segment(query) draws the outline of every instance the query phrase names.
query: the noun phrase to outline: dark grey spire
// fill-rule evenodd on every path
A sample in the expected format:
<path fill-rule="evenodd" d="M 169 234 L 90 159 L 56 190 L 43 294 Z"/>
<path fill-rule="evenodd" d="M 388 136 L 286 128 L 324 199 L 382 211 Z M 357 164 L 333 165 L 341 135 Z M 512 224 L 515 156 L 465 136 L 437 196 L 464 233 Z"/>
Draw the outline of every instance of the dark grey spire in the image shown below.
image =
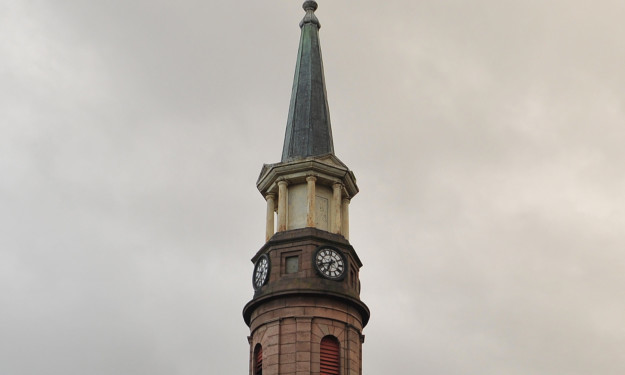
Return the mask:
<path fill-rule="evenodd" d="M 282 156 L 282 162 L 297 159 L 326 154 L 334 152 L 328 104 L 325 83 L 319 35 L 320 24 L 314 12 L 317 8 L 317 2 L 309 0 L 304 2 L 303 7 L 306 12 L 304 19 L 300 22 L 301 34 L 292 93 Z"/>

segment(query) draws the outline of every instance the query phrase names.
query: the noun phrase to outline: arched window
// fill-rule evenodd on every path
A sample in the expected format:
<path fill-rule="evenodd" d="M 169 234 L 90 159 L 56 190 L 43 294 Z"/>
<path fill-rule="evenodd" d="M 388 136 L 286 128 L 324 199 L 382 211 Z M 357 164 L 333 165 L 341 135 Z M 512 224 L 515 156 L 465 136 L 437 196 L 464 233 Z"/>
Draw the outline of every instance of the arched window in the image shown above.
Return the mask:
<path fill-rule="evenodd" d="M 257 344 L 254 350 L 254 355 L 253 362 L 254 360 L 253 369 L 253 374 L 256 375 L 262 375 L 262 346 L 259 344 Z"/>
<path fill-rule="evenodd" d="M 320 349 L 320 375 L 339 375 L 340 363 L 339 347 L 339 343 L 336 337 L 332 336 L 326 336 L 321 340 Z"/>

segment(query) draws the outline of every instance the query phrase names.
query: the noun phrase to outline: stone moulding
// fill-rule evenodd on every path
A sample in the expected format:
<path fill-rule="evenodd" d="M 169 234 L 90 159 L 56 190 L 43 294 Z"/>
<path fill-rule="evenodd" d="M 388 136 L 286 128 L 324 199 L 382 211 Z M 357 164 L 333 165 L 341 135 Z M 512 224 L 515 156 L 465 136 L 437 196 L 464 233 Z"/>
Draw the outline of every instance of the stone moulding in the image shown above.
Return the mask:
<path fill-rule="evenodd" d="M 302 289 L 303 290 L 292 290 L 269 294 L 252 300 L 246 304 L 243 310 L 243 315 L 245 323 L 250 326 L 252 314 L 255 309 L 262 304 L 275 299 L 286 297 L 290 295 L 295 297 L 308 296 L 318 296 L 320 300 L 327 299 L 340 301 L 348 304 L 357 310 L 361 317 L 362 327 L 366 326 L 370 317 L 370 310 L 363 302 L 356 298 L 337 293 L 329 293 L 326 291 L 318 291 Z"/>
<path fill-rule="evenodd" d="M 263 165 L 261 172 L 257 181 L 257 187 L 263 196 L 270 194 L 276 194 L 278 190 L 277 182 L 281 180 L 287 180 L 290 184 L 305 183 L 308 176 L 313 175 L 317 178 L 317 183 L 323 185 L 330 185 L 334 183 L 343 183 L 344 195 L 350 198 L 356 195 L 359 191 L 354 174 L 335 155 L 329 154 L 322 157 L 312 157 L 293 161 L 270 164 Z"/>

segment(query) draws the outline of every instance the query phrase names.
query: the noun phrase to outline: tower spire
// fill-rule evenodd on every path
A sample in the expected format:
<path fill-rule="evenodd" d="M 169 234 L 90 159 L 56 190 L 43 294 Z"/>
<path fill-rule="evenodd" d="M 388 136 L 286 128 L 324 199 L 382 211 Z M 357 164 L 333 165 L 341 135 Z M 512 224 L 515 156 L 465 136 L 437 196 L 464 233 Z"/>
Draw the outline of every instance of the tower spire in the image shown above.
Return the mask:
<path fill-rule="evenodd" d="M 330 117 L 328 105 L 319 35 L 320 24 L 314 12 L 318 6 L 315 0 L 307 0 L 303 5 L 306 14 L 300 23 L 301 33 L 294 79 L 288 117 L 282 156 L 282 162 L 314 156 L 329 154 L 334 154 Z"/>
<path fill-rule="evenodd" d="M 306 14 L 300 24 L 301 36 L 283 151 L 281 162 L 263 165 L 256 186 L 266 201 L 266 221 L 265 242 L 252 259 L 254 266 L 252 277 L 254 296 L 243 309 L 243 317 L 250 330 L 248 341 L 250 345 L 249 375 L 339 374 L 362 375 L 362 344 L 364 340 L 363 329 L 368 323 L 370 312 L 365 303 L 360 300 L 360 283 L 359 274 L 362 263 L 349 241 L 349 205 L 358 190 L 355 175 L 334 154 L 318 32 L 321 25 L 314 13 L 317 8 L 317 2 L 309 0 L 303 4 Z"/>

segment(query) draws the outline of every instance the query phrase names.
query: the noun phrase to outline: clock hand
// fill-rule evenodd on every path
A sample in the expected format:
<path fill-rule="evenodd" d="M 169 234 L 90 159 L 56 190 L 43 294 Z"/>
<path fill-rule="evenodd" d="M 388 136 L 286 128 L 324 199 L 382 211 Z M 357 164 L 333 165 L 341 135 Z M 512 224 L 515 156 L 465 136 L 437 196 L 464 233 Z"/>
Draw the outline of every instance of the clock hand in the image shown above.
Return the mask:
<path fill-rule="evenodd" d="M 320 268 L 322 272 L 327 271 L 329 271 L 331 267 L 332 261 L 333 260 L 330 260 L 322 262 L 322 266 Z"/>

